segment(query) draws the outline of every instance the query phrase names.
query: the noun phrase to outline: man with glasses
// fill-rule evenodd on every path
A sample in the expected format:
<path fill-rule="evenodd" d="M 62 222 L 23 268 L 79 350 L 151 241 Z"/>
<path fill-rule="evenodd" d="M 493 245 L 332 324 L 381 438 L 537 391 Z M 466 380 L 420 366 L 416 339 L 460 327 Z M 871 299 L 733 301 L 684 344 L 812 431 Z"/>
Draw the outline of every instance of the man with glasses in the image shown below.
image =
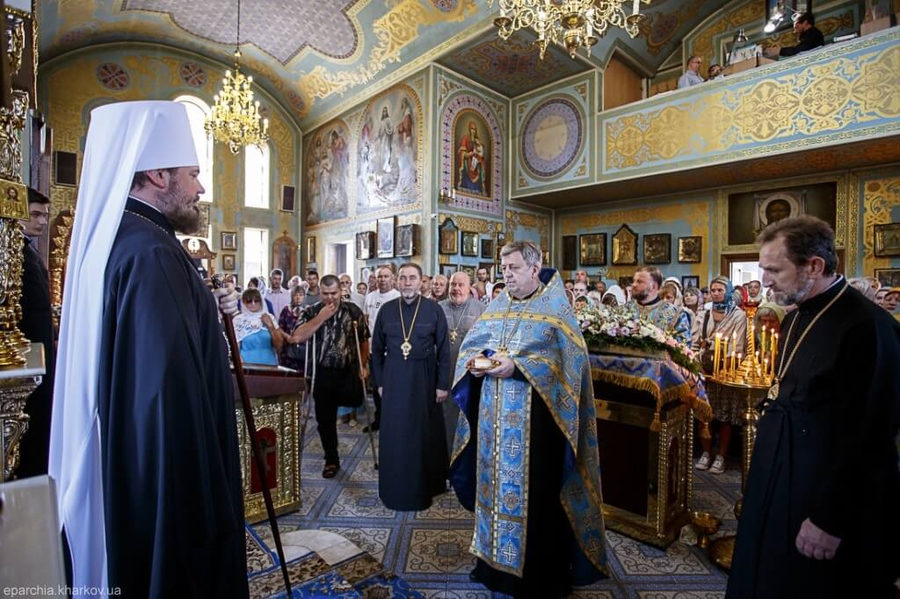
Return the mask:
<path fill-rule="evenodd" d="M 680 89 L 689 87 L 703 83 L 705 81 L 699 73 L 702 63 L 702 57 L 694 55 L 689 58 L 687 69 L 683 75 L 678 80 L 677 87 Z"/>

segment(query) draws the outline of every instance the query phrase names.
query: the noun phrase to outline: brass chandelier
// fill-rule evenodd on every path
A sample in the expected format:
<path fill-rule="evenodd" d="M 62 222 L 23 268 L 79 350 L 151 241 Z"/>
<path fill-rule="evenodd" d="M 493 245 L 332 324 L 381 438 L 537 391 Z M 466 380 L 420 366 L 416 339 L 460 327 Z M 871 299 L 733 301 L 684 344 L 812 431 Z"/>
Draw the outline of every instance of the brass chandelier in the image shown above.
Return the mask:
<path fill-rule="evenodd" d="M 649 4 L 651 0 L 633 0 L 631 14 L 626 14 L 624 7 L 629 0 L 498 0 L 500 16 L 493 21 L 501 38 L 506 40 L 521 28 L 532 28 L 537 35 L 536 45 L 540 48 L 540 59 L 544 58 L 545 53 L 550 44 L 558 43 L 564 46 L 572 59 L 582 47 L 590 56 L 591 48 L 607 30 L 611 26 L 621 28 L 633 38 L 639 34 L 638 24 L 642 16 L 639 10 L 641 3 Z M 493 7 L 494 0 L 489 0 L 489 6 Z"/>
<path fill-rule="evenodd" d="M 221 91 L 214 96 L 214 105 L 205 123 L 205 132 L 216 141 L 226 143 L 233 154 L 238 154 L 243 147 L 251 145 L 261 146 L 268 141 L 268 119 L 263 119 L 260 124 L 259 101 L 254 101 L 254 93 L 251 89 L 253 77 L 243 75 L 240 71 L 240 0 L 238 0 L 237 31 L 234 72 L 227 70 Z"/>

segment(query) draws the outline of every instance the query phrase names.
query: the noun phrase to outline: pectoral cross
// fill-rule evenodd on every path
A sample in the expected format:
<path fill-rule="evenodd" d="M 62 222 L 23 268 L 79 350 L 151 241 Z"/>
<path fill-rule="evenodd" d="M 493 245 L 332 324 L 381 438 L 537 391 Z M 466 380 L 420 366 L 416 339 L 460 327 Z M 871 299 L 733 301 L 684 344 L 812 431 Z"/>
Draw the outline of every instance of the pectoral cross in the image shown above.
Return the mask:
<path fill-rule="evenodd" d="M 458 336 L 457 330 L 453 328 L 450 332 L 449 336 L 451 344 L 455 344 L 457 340 Z"/>
<path fill-rule="evenodd" d="M 404 360 L 407 360 L 410 353 L 412 349 L 412 345 L 408 341 L 404 341 L 400 347 L 402 351 Z"/>
<path fill-rule="evenodd" d="M 772 401 L 776 400 L 779 394 L 779 385 L 780 381 L 776 378 L 774 384 L 770 388 L 767 395 L 767 399 L 772 400 Z"/>

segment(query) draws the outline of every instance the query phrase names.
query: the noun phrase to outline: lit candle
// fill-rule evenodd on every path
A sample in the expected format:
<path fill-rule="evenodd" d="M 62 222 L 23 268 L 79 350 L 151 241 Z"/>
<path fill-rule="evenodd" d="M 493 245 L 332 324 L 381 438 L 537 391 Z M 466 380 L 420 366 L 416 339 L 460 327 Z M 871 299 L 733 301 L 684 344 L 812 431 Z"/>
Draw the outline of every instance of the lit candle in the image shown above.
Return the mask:
<path fill-rule="evenodd" d="M 766 355 L 766 333 L 767 331 L 765 327 L 762 327 L 761 335 L 761 339 L 760 346 L 762 363 L 765 363 Z"/>
<path fill-rule="evenodd" d="M 633 5 L 633 15 L 637 15 L 639 14 L 639 10 L 640 0 L 634 0 Z"/>
<path fill-rule="evenodd" d="M 738 353 L 736 363 L 736 370 L 741 367 L 743 355 L 742 353 Z"/>
<path fill-rule="evenodd" d="M 773 334 L 771 340 L 772 367 L 773 376 L 774 374 L 775 362 L 777 358 L 778 354 L 778 342 L 779 334 L 774 332 L 773 328 Z"/>
<path fill-rule="evenodd" d="M 748 355 L 752 355 L 755 350 L 755 323 L 751 323 L 749 341 L 749 346 Z"/>
<path fill-rule="evenodd" d="M 721 333 L 716 333 L 715 338 L 714 354 L 713 367 L 713 372 L 714 376 L 718 376 L 719 363 L 721 340 Z"/>
<path fill-rule="evenodd" d="M 722 362 L 721 372 L 723 376 L 727 375 L 728 366 L 727 359 L 727 353 L 729 341 L 727 336 L 723 338 L 723 347 L 721 352 Z"/>

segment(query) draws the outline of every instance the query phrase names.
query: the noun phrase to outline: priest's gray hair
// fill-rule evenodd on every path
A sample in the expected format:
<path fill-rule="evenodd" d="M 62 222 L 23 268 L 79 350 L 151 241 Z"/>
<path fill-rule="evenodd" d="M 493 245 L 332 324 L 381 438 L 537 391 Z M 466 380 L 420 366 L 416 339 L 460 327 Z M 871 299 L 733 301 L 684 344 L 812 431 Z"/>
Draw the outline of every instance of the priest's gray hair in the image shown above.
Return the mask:
<path fill-rule="evenodd" d="M 783 219 L 769 225 L 758 235 L 757 242 L 761 245 L 772 242 L 779 238 L 783 239 L 787 250 L 788 258 L 793 264 L 800 266 L 806 265 L 814 257 L 821 257 L 824 262 L 823 275 L 828 276 L 834 273 L 838 264 L 838 260 L 835 245 L 834 231 L 825 221 L 809 215 L 803 215 Z"/>
<path fill-rule="evenodd" d="M 506 256 L 517 252 L 521 253 L 527 266 L 541 266 L 542 258 L 542 252 L 539 245 L 530 241 L 513 241 L 506 244 L 501 251 L 501 256 Z"/>

